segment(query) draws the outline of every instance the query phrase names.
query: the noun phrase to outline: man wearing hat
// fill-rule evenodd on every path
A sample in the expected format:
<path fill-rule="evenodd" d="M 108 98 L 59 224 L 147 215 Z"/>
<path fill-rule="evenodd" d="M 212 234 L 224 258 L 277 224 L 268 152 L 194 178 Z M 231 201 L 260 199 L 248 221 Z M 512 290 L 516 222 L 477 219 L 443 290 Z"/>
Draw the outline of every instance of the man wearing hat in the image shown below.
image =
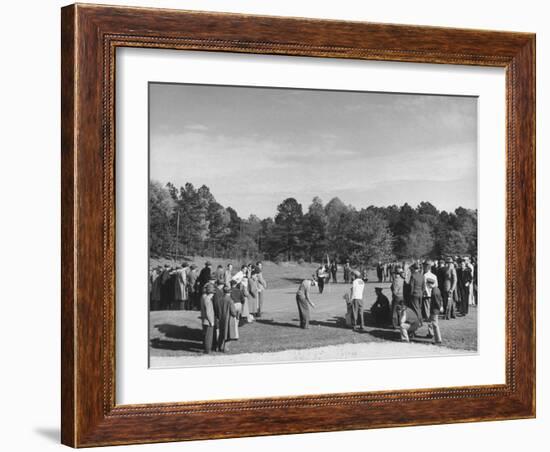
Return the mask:
<path fill-rule="evenodd" d="M 352 271 L 352 286 L 350 292 L 350 296 L 352 308 L 352 328 L 355 330 L 358 326 L 361 331 L 364 329 L 363 302 L 364 282 L 359 271 Z"/>
<path fill-rule="evenodd" d="M 218 351 L 225 352 L 227 349 L 227 342 L 230 338 L 231 323 L 237 315 L 237 311 L 231 296 L 231 288 L 230 284 L 225 284 L 222 289 L 217 291 L 214 297 L 214 310 L 216 318 L 217 338 Z"/>
<path fill-rule="evenodd" d="M 445 259 L 441 258 L 437 261 L 437 264 L 433 272 L 436 276 L 438 281 L 438 287 L 442 290 L 444 278 L 444 273 L 446 269 L 445 263 Z"/>
<path fill-rule="evenodd" d="M 172 268 L 167 264 L 165 264 L 161 276 L 161 309 L 167 310 L 171 309 L 173 305 L 174 295 L 174 286 L 175 278 L 173 277 Z"/>
<path fill-rule="evenodd" d="M 376 324 L 381 326 L 386 325 L 391 322 L 391 318 L 390 304 L 388 298 L 382 293 L 383 289 L 382 287 L 375 287 L 375 292 L 377 296 L 375 303 L 371 306 L 370 311 L 371 315 L 373 319 Z"/>
<path fill-rule="evenodd" d="M 187 285 L 188 299 L 185 305 L 185 310 L 191 310 L 198 307 L 196 286 L 197 276 L 197 267 L 195 264 L 191 264 L 187 271 Z"/>
<path fill-rule="evenodd" d="M 422 318 L 421 307 L 423 295 L 425 291 L 425 283 L 423 274 L 419 270 L 419 265 L 415 262 L 410 267 L 411 271 L 411 275 L 409 283 L 410 285 L 410 299 L 409 306 L 416 314 L 420 322 L 420 326 L 422 326 Z"/>
<path fill-rule="evenodd" d="M 187 274 L 186 269 L 188 263 L 184 262 L 174 272 L 174 305 L 173 309 L 178 310 L 183 310 L 187 301 L 188 296 L 187 291 Z"/>
<path fill-rule="evenodd" d="M 457 276 L 452 257 L 448 257 L 446 260 L 445 270 L 443 273 L 443 280 L 442 295 L 445 313 L 445 319 L 456 318 L 455 305 L 455 296 L 457 284 Z"/>
<path fill-rule="evenodd" d="M 422 318 L 427 321 L 429 320 L 430 316 L 430 307 L 432 291 L 432 287 L 438 287 L 438 283 L 436 275 L 431 271 L 432 265 L 430 261 L 424 261 L 423 265 L 424 289 L 422 303 Z"/>
<path fill-rule="evenodd" d="M 204 353 L 209 354 L 213 348 L 216 349 L 214 333 L 215 321 L 215 315 L 213 303 L 213 296 L 215 292 L 215 284 L 210 285 L 205 285 L 205 292 L 201 296 L 200 306 L 201 316 L 201 321 L 203 328 L 203 339 Z"/>
<path fill-rule="evenodd" d="M 211 267 L 211 262 L 207 260 L 204 267 L 201 271 L 197 279 L 197 287 L 199 296 L 203 293 L 203 289 L 206 284 L 210 281 L 212 276 Z"/>
<path fill-rule="evenodd" d="M 434 338 L 434 343 L 441 344 L 442 340 L 439 324 L 439 315 L 443 308 L 442 299 L 440 291 L 436 284 L 437 284 L 437 280 L 434 278 L 426 278 L 426 286 L 430 293 L 429 304 L 429 308 L 428 338 Z"/>
<path fill-rule="evenodd" d="M 404 271 L 399 265 L 395 265 L 393 280 L 391 286 L 392 297 L 391 312 L 392 325 L 395 329 L 399 327 L 399 320 L 397 312 L 397 308 L 399 304 L 404 302 Z"/>
<path fill-rule="evenodd" d="M 473 281 L 473 276 L 471 271 L 467 264 L 466 259 L 460 259 L 459 262 L 458 269 L 456 270 L 457 274 L 457 295 L 459 306 L 460 313 L 465 317 L 468 313 L 469 309 L 470 293 L 470 288 Z"/>

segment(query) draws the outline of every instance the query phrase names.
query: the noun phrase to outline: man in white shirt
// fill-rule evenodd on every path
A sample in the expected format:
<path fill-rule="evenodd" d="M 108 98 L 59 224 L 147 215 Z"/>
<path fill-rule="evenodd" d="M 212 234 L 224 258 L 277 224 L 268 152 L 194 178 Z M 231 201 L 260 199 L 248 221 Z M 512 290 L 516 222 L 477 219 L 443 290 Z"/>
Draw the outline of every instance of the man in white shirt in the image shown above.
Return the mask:
<path fill-rule="evenodd" d="M 350 291 L 350 295 L 352 307 L 352 328 L 355 330 L 359 325 L 359 330 L 364 330 L 363 302 L 364 282 L 361 277 L 361 274 L 357 271 L 352 272 L 352 286 Z"/>

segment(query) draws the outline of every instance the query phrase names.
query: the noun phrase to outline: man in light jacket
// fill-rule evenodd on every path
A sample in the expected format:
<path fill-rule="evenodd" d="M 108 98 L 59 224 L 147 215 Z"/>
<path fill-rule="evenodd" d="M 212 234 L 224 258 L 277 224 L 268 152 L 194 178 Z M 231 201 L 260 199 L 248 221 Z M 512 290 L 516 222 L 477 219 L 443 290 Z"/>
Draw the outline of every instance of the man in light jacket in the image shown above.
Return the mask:
<path fill-rule="evenodd" d="M 258 261 L 256 264 L 257 279 L 258 287 L 258 309 L 256 313 L 256 317 L 261 317 L 263 310 L 265 298 L 265 292 L 267 289 L 267 283 L 263 275 L 263 265 L 261 261 Z"/>
<path fill-rule="evenodd" d="M 361 277 L 361 273 L 355 270 L 352 274 L 352 286 L 350 292 L 350 296 L 352 307 L 353 318 L 352 319 L 352 327 L 355 331 L 359 327 L 359 330 L 364 330 L 363 299 L 363 295 L 365 283 Z"/>
<path fill-rule="evenodd" d="M 212 285 L 205 288 L 205 292 L 201 296 L 200 305 L 201 315 L 201 319 L 203 330 L 203 339 L 204 353 L 209 354 L 213 348 L 216 349 L 214 334 L 215 320 L 215 314 L 213 302 L 213 296 L 215 292 L 215 286 Z"/>
<path fill-rule="evenodd" d="M 392 325 L 395 329 L 399 327 L 399 318 L 398 314 L 397 309 L 399 305 L 404 303 L 404 271 L 400 266 L 396 266 L 394 271 L 394 275 L 393 280 L 391 286 L 392 298 L 391 311 L 392 321 Z"/>

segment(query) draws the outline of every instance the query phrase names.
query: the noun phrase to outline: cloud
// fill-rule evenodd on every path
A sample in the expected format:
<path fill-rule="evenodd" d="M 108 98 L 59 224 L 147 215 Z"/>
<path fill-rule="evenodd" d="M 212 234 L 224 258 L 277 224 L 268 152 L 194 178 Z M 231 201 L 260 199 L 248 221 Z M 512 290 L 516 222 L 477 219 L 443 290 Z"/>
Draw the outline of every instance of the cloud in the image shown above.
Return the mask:
<path fill-rule="evenodd" d="M 189 181 L 195 185 L 208 185 L 220 203 L 237 208 L 239 214 L 273 215 L 276 205 L 286 197 L 292 196 L 307 204 L 316 194 L 327 201 L 334 196 L 348 197 L 350 203 L 386 204 L 394 192 L 396 199 L 415 199 L 421 195 L 426 200 L 437 199 L 449 205 L 459 205 L 476 198 L 477 189 L 477 105 L 475 99 L 437 96 L 311 91 L 306 90 L 159 85 L 151 99 L 150 178 L 182 185 Z M 444 191 L 433 192 L 433 186 Z"/>
<path fill-rule="evenodd" d="M 189 131 L 203 132 L 208 130 L 209 129 L 206 125 L 200 124 L 189 124 L 184 126 L 184 130 Z"/>

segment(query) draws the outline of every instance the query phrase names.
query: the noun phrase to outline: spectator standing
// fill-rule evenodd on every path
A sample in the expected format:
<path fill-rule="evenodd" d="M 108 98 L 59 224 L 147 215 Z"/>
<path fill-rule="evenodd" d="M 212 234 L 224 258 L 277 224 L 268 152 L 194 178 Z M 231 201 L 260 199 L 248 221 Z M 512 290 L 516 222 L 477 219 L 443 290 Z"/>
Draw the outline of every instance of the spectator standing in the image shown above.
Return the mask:
<path fill-rule="evenodd" d="M 352 286 L 350 292 L 350 296 L 352 307 L 353 316 L 352 321 L 352 327 L 355 331 L 358 327 L 358 329 L 363 331 L 364 327 L 363 302 L 364 282 L 361 277 L 361 274 L 357 271 L 352 273 L 353 282 L 352 280 Z"/>
<path fill-rule="evenodd" d="M 391 311 L 392 321 L 392 325 L 395 329 L 399 327 L 399 318 L 398 314 L 397 309 L 399 305 L 404 303 L 404 273 L 402 268 L 396 265 L 395 267 L 393 280 L 391 285 L 392 299 Z"/>
<path fill-rule="evenodd" d="M 200 309 L 201 313 L 201 318 L 203 329 L 203 345 L 205 354 L 209 354 L 213 348 L 215 349 L 214 335 L 215 317 L 213 304 L 214 286 L 208 286 L 206 291 L 207 292 L 201 295 Z"/>
<path fill-rule="evenodd" d="M 423 274 L 419 270 L 419 266 L 415 261 L 410 268 L 411 272 L 410 283 L 410 291 L 409 306 L 415 313 L 419 320 L 421 327 L 422 323 L 422 318 L 421 307 L 422 299 L 425 289 L 425 285 L 424 278 Z"/>
<path fill-rule="evenodd" d="M 263 275 L 263 264 L 260 260 L 256 264 L 257 279 L 258 285 L 258 309 L 256 313 L 256 317 L 261 317 L 263 311 L 264 303 L 265 292 L 267 289 L 267 283 Z"/>
<path fill-rule="evenodd" d="M 452 258 L 449 256 L 446 260 L 445 270 L 443 274 L 443 278 L 442 295 L 445 313 L 445 319 L 456 318 L 455 304 L 457 281 L 457 275 Z"/>
<path fill-rule="evenodd" d="M 187 273 L 186 271 L 187 263 L 183 262 L 179 268 L 174 271 L 174 310 L 184 310 L 188 297 L 187 292 Z"/>

